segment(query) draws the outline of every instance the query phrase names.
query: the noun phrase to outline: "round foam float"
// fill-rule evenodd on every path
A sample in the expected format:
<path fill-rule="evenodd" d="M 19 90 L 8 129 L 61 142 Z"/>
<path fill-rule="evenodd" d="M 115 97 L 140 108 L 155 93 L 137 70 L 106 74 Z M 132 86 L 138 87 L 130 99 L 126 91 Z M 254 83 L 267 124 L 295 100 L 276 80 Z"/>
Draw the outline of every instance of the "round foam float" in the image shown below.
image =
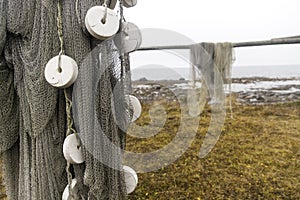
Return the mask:
<path fill-rule="evenodd" d="M 47 64 L 46 65 L 44 73 L 45 78 L 48 83 L 55 87 L 62 88 L 66 88 L 70 86 L 76 81 L 78 74 L 78 67 L 76 61 L 70 57 L 65 55 L 61 55 L 61 62 L 59 67 L 59 56 L 56 56 L 49 60 Z"/>
<path fill-rule="evenodd" d="M 142 39 L 142 35 L 140 30 L 136 24 L 129 22 L 123 22 L 122 25 L 122 34 L 118 35 L 119 36 L 115 38 L 115 43 L 118 48 L 122 50 L 120 51 L 124 53 L 129 53 L 134 51 L 141 47 Z"/>
<path fill-rule="evenodd" d="M 135 6 L 137 4 L 137 0 L 123 0 L 123 5 L 127 8 L 129 8 Z"/>
<path fill-rule="evenodd" d="M 82 151 L 81 147 L 78 147 L 78 145 L 77 138 L 75 134 L 69 134 L 65 139 L 63 145 L 63 154 L 65 158 L 69 163 L 74 164 L 80 164 L 84 162 L 83 155 L 82 156 Z"/>
<path fill-rule="evenodd" d="M 138 98 L 132 95 L 128 95 L 128 98 L 129 104 L 130 102 L 133 108 L 133 115 L 131 121 L 132 122 L 136 121 L 141 115 L 142 111 L 142 107 L 140 101 L 137 99 Z"/>
<path fill-rule="evenodd" d="M 67 185 L 64 190 L 62 197 L 62 200 L 69 200 L 70 193 L 69 190 L 69 185 Z M 77 192 L 76 188 L 77 180 L 78 179 L 72 179 L 71 187 L 74 192 Z"/>
<path fill-rule="evenodd" d="M 128 194 L 132 193 L 135 189 L 138 183 L 138 177 L 136 172 L 131 167 L 127 166 L 123 166 L 124 175 L 125 177 L 125 181 L 127 193 Z"/>
<path fill-rule="evenodd" d="M 85 25 L 89 33 L 96 38 L 102 40 L 108 39 L 117 33 L 119 29 L 119 20 L 117 15 L 112 9 L 104 7 L 105 6 L 95 6 L 91 8 L 90 8 L 87 13 L 85 19 Z M 107 8 L 107 14 L 105 19 L 105 14 Z"/>

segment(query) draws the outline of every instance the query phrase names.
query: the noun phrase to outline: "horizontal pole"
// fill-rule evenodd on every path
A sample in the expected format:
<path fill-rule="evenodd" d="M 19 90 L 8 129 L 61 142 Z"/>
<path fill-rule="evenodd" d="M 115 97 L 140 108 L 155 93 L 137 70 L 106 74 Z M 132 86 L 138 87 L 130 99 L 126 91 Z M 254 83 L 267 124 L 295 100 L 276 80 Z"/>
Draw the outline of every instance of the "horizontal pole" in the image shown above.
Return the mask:
<path fill-rule="evenodd" d="M 234 42 L 233 47 L 251 47 L 260 46 L 275 45 L 279 45 L 296 44 L 300 44 L 300 38 L 290 38 L 288 39 L 274 39 L 262 41 L 244 42 L 239 43 L 235 43 Z"/>
<path fill-rule="evenodd" d="M 275 39 L 259 41 L 242 42 L 238 43 L 232 43 L 234 48 L 245 47 L 265 46 L 272 45 L 277 45 L 296 44 L 300 44 L 300 38 L 288 38 L 284 39 Z M 193 45 L 174 45 L 172 46 L 160 46 L 146 47 L 142 47 L 137 50 L 141 51 L 160 50 L 182 49 L 191 49 L 189 48 Z"/>
<path fill-rule="evenodd" d="M 172 46 L 160 46 L 146 47 L 142 47 L 136 50 L 140 51 L 144 51 L 159 50 L 165 50 L 180 49 L 190 49 L 191 45 L 176 45 Z"/>

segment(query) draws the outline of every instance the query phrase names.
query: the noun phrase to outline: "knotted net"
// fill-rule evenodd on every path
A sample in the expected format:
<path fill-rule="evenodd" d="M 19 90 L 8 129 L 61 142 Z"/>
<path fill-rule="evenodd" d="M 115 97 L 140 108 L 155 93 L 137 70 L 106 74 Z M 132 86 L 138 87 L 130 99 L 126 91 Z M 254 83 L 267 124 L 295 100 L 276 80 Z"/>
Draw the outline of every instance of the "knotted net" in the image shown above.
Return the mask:
<path fill-rule="evenodd" d="M 61 199 L 62 192 L 67 184 L 67 179 L 65 170 L 66 162 L 62 154 L 62 145 L 65 137 L 66 125 L 65 101 L 63 91 L 50 86 L 44 78 L 44 69 L 47 62 L 59 53 L 60 47 L 57 31 L 57 0 L 0 0 L 0 98 L 1 102 L 0 107 L 0 141 L 3 164 L 3 173 L 9 199 L 24 199 L 28 200 L 39 199 Z M 65 54 L 76 60 L 82 71 L 94 66 L 82 64 L 85 59 L 97 42 L 87 33 L 84 24 L 84 18 L 88 9 L 96 5 L 101 5 L 104 1 L 94 0 L 75 1 L 71 0 L 62 0 L 62 16 Z M 125 185 L 123 175 L 120 171 L 108 168 L 93 158 L 93 154 L 84 151 L 86 163 L 81 165 L 74 166 L 74 172 L 85 198 L 96 199 L 126 199 Z M 111 98 L 106 95 L 101 95 L 102 89 L 106 92 L 117 82 L 120 77 L 108 70 L 103 81 L 104 85 L 99 85 L 99 92 L 97 97 L 101 97 L 98 117 L 104 127 L 111 140 L 116 141 L 117 145 L 124 147 L 124 133 L 116 128 L 114 121 L 110 114 L 103 115 L 112 105 Z M 116 155 L 115 165 L 121 166 L 121 155 Z M 120 61 L 111 63 L 110 70 L 118 68 Z M 111 55 L 111 48 L 103 50 L 107 55 Z M 125 95 L 121 92 L 120 98 Z"/>
<path fill-rule="evenodd" d="M 197 78 L 199 78 L 201 82 L 201 93 L 193 93 L 189 95 L 188 102 L 193 109 L 189 114 L 199 116 L 208 99 L 211 107 L 211 113 L 212 113 L 210 125 L 200 150 L 200 157 L 206 156 L 212 149 L 218 140 L 222 130 L 226 114 L 225 103 L 226 99 L 223 82 L 231 84 L 231 68 L 233 60 L 233 52 L 231 43 L 199 43 L 191 46 L 190 50 L 192 73 L 194 84 L 192 85 L 196 85 Z"/>
<path fill-rule="evenodd" d="M 197 81 L 197 78 L 201 80 L 202 86 L 202 95 L 206 96 L 206 98 L 208 94 L 210 98 L 210 103 L 218 103 L 218 101 L 222 100 L 223 87 L 223 83 L 229 85 L 229 92 L 231 89 L 231 82 L 232 64 L 234 60 L 233 48 L 231 43 L 224 42 L 226 43 L 202 43 L 196 44 L 191 46 L 190 53 L 191 60 L 192 66 L 192 72 L 193 82 Z M 218 73 L 219 77 L 215 77 Z"/>

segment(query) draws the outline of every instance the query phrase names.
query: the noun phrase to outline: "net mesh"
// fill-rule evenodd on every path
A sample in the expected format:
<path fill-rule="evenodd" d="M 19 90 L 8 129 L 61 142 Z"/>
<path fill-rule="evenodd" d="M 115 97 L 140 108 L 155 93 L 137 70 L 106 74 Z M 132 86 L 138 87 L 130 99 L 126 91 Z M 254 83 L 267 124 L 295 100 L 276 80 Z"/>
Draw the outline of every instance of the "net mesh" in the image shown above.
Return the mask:
<path fill-rule="evenodd" d="M 214 90 L 214 63 L 213 59 L 214 53 L 214 43 L 199 43 L 191 46 L 190 49 L 191 73 L 194 89 L 189 91 L 188 100 L 189 107 L 193 109 L 189 111 L 192 116 L 200 115 L 201 111 L 206 103 L 208 98 L 213 96 Z M 196 82 L 201 80 L 201 89 L 196 91 Z"/>
<path fill-rule="evenodd" d="M 192 67 L 192 74 L 195 86 L 195 83 L 198 77 L 201 81 L 201 93 L 194 93 L 189 95 L 188 103 L 190 104 L 193 109 L 190 113 L 192 115 L 200 115 L 200 114 L 208 99 L 211 106 L 211 113 L 212 113 L 210 125 L 200 150 L 200 157 L 206 156 L 212 149 L 218 140 L 222 130 L 226 114 L 225 103 L 225 97 L 223 82 L 231 84 L 231 69 L 233 58 L 232 44 L 228 43 L 199 43 L 191 46 L 190 52 Z"/>
<path fill-rule="evenodd" d="M 18 103 L 18 99 L 13 87 L 14 82 L 13 73 L 13 69 L 7 65 L 3 55 L 2 50 L 4 47 L 6 39 L 6 33 L 5 29 L 6 25 L 6 2 L 0 1 L 0 9 L 1 13 L 3 13 L 0 17 L 0 53 L 1 51 L 0 58 L 0 100 L 1 104 L 0 109 L 0 127 L 4 127 L 0 129 L 1 140 L 0 141 L 0 153 L 13 146 L 16 141 L 18 137 L 18 106 L 16 106 Z"/>
<path fill-rule="evenodd" d="M 61 199 L 62 192 L 67 184 L 67 179 L 65 170 L 66 162 L 62 154 L 62 146 L 65 136 L 66 124 L 65 101 L 63 91 L 50 86 L 44 79 L 44 67 L 48 61 L 59 53 L 60 47 L 57 31 L 57 0 L 37 0 L 11 1 L 0 0 L 0 90 L 0 98 L 1 102 L 0 109 L 0 143 L 3 162 L 3 173 L 9 199 Z M 106 167 L 93 158 L 94 153 L 98 154 L 102 152 L 93 152 L 83 151 L 87 162 L 81 165 L 74 166 L 74 171 L 82 193 L 77 198 L 104 199 L 126 199 L 124 178 L 120 171 Z M 104 3 L 98 0 L 88 0 L 82 1 L 62 0 L 64 46 L 65 54 L 75 59 L 80 67 L 81 72 L 94 67 L 82 64 L 96 43 L 86 32 L 84 25 L 84 18 L 87 10 L 93 6 Z M 124 140 L 125 134 L 117 128 L 109 110 L 111 105 L 112 98 L 107 94 L 120 78 L 117 74 L 118 62 L 112 62 L 111 66 L 103 75 L 103 81 L 99 82 L 97 97 L 101 99 L 98 103 L 98 118 L 108 137 L 118 146 L 124 147 Z M 115 166 L 121 167 L 121 154 L 112 156 Z M 108 47 L 101 52 L 106 56 L 110 56 L 112 47 Z M 92 145 L 101 146 L 108 157 L 110 152 L 106 152 L 100 141 Z M 123 94 L 119 94 L 118 98 L 122 98 Z M 113 57 L 117 57 L 116 53 Z"/>
<path fill-rule="evenodd" d="M 201 94 L 207 98 L 209 94 L 210 103 L 218 103 L 221 99 L 222 101 L 223 83 L 228 85 L 230 90 L 231 86 L 231 82 L 232 64 L 234 60 L 233 48 L 231 43 L 224 42 L 226 43 L 202 43 L 196 44 L 191 46 L 190 52 L 192 72 L 193 81 L 195 82 L 200 78 L 202 85 L 202 90 Z M 219 73 L 219 78 L 215 77 Z"/>
<path fill-rule="evenodd" d="M 121 76 L 121 67 L 114 67 L 122 65 L 117 53 L 117 50 L 112 41 L 107 41 L 98 45 L 89 56 L 87 56 L 83 62 L 79 72 L 79 76 L 73 88 L 73 105 L 74 121 L 83 146 L 83 150 L 86 163 L 84 179 L 84 184 L 90 187 L 89 198 L 94 199 L 98 196 L 108 199 L 110 194 L 115 199 L 123 199 L 125 191 L 123 180 L 122 165 L 122 153 L 121 149 L 125 149 L 125 133 L 126 125 L 129 121 L 129 113 L 124 94 L 123 79 Z M 108 185 L 107 183 L 107 177 L 110 177 Z"/>

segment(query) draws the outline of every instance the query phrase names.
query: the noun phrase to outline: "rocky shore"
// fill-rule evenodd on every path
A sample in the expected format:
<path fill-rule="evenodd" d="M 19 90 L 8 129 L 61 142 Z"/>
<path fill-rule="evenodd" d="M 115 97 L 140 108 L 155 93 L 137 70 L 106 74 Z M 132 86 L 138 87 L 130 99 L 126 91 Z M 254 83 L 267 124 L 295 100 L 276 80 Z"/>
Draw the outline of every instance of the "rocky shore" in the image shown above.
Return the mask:
<path fill-rule="evenodd" d="M 237 103 L 244 104 L 269 104 L 289 102 L 300 101 L 300 79 L 280 79 L 268 78 L 255 77 L 251 78 L 236 78 L 232 80 L 232 94 L 236 95 L 236 99 Z M 163 80 L 157 81 L 142 80 L 138 81 L 133 81 L 133 94 L 138 97 L 142 101 L 147 102 L 155 100 L 160 100 L 165 99 L 169 101 L 176 101 L 177 99 L 186 100 L 188 93 L 188 91 L 193 89 L 189 81 L 183 80 Z M 227 89 L 226 91 L 227 95 L 229 93 Z M 199 85 L 197 85 L 199 90 Z"/>

